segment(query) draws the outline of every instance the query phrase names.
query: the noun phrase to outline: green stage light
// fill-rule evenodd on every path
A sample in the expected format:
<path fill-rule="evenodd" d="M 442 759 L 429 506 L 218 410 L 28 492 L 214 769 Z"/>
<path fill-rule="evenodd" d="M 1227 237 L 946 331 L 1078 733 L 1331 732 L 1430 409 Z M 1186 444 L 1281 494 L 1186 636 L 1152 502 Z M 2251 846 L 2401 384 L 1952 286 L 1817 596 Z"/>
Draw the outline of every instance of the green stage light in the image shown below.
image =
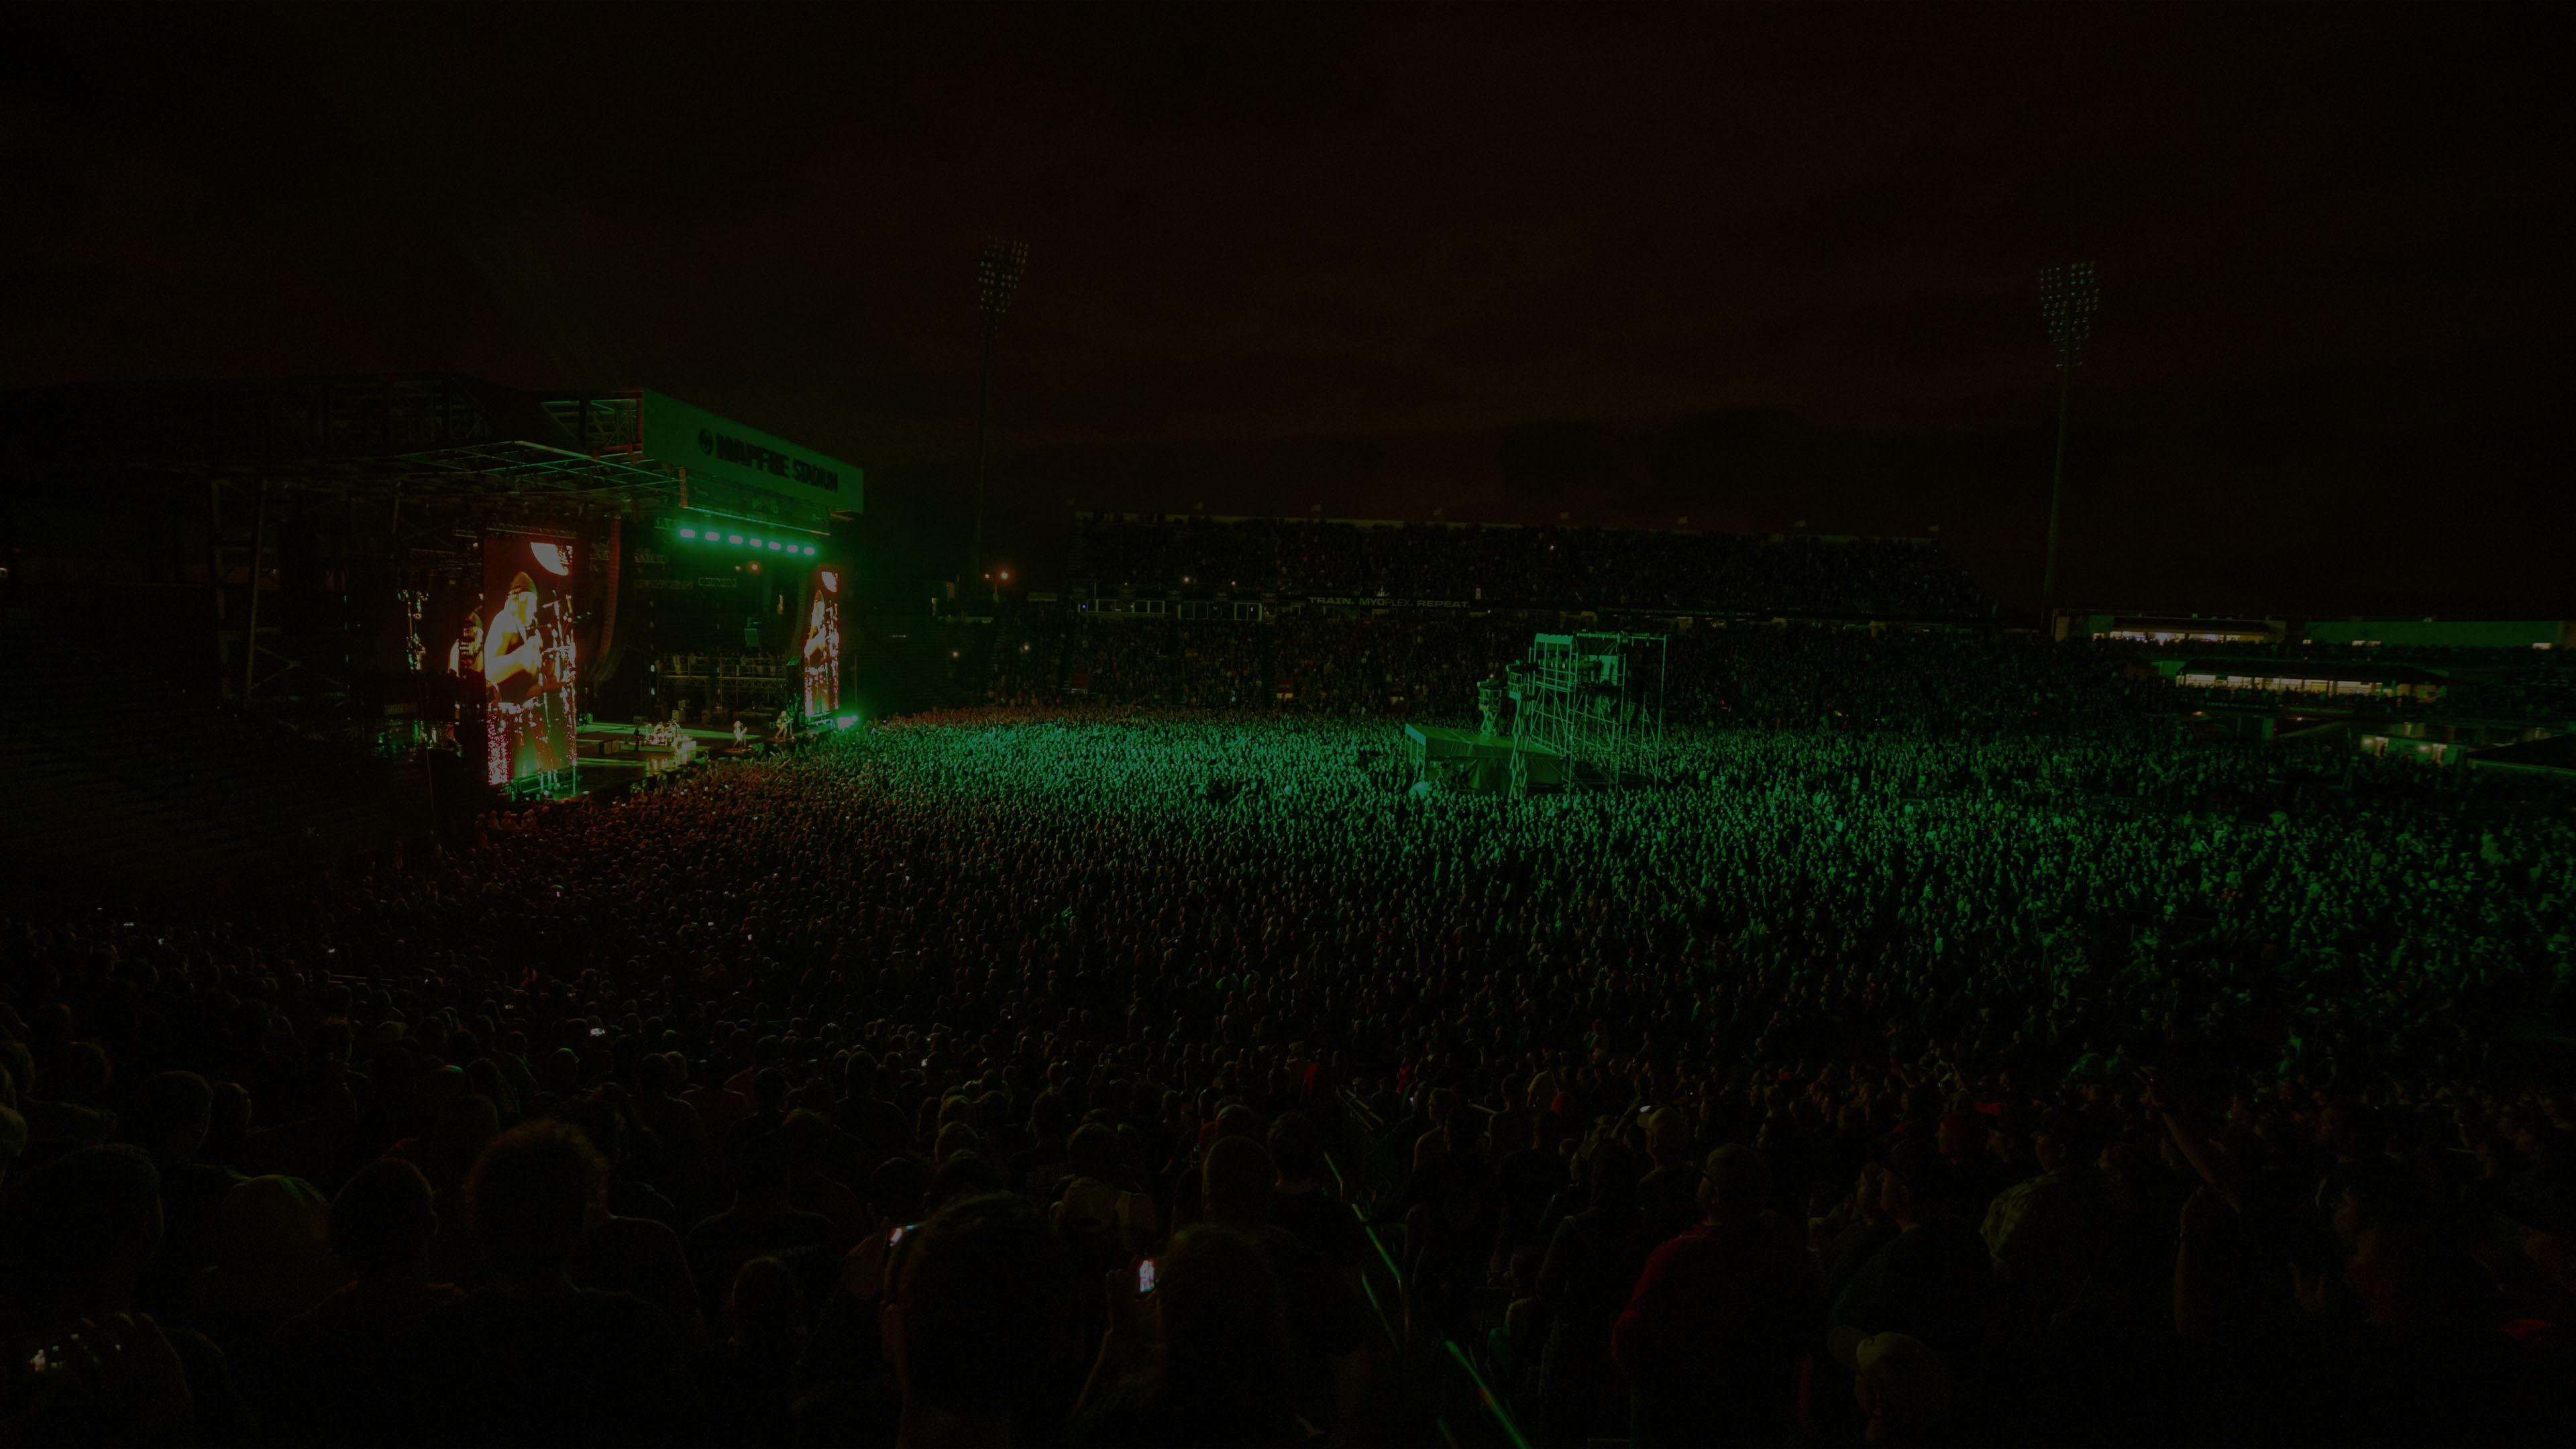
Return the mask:
<path fill-rule="evenodd" d="M 815 556 L 817 551 L 815 546 L 807 545 L 802 550 L 805 556 Z"/>
<path fill-rule="evenodd" d="M 682 526 L 678 531 L 679 536 L 684 539 L 695 539 L 697 535 L 697 529 Z"/>
<path fill-rule="evenodd" d="M 748 546 L 756 549 L 762 546 L 763 540 L 756 536 L 748 538 Z"/>
<path fill-rule="evenodd" d="M 731 534 L 726 538 L 729 543 L 738 545 L 744 543 L 744 536 L 739 534 Z"/>
<path fill-rule="evenodd" d="M 780 551 L 783 546 L 779 541 L 771 540 L 767 546 L 770 551 Z"/>

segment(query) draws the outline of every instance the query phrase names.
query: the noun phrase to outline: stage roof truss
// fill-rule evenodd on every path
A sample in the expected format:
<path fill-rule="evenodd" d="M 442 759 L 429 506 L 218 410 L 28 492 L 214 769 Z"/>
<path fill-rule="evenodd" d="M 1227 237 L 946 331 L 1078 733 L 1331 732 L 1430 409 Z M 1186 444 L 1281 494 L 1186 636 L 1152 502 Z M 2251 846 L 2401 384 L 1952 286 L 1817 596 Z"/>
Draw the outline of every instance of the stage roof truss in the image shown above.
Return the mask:
<path fill-rule="evenodd" d="M 10 394 L 5 406 L 35 472 L 93 484 L 103 475 L 256 477 L 279 484 L 352 496 L 378 495 L 411 503 L 491 501 L 533 495 L 644 507 L 677 502 L 684 487 L 680 471 L 645 456 L 638 431 L 637 393 L 535 398 L 454 374 L 249 385 L 221 384 L 46 388 Z"/>

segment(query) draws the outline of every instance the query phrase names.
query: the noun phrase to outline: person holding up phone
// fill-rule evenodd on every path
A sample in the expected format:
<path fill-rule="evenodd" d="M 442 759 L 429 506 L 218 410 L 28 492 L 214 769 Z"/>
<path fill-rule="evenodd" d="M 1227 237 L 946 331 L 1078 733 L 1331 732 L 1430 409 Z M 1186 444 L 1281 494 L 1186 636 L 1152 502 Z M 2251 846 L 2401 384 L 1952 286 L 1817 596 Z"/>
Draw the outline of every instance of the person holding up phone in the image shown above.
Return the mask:
<path fill-rule="evenodd" d="M 1059 1382 L 1044 1370 L 1056 1361 L 1069 1328 L 1074 1281 L 1069 1257 L 1036 1209 L 1014 1194 L 988 1193 L 954 1200 L 919 1226 L 890 1229 L 893 1288 L 883 1315 L 883 1340 L 903 1398 L 898 1443 L 1009 1443 L 1011 1424 L 1020 1411 L 1036 1408 Z"/>
<path fill-rule="evenodd" d="M 1108 1327 L 1075 1418 L 1077 1439 L 1105 1444 L 1286 1443 L 1301 1438 L 1287 1366 L 1292 1359 L 1283 1286 L 1252 1241 L 1232 1230 L 1203 1222 L 1179 1229 L 1165 1255 L 1105 1275 Z"/>

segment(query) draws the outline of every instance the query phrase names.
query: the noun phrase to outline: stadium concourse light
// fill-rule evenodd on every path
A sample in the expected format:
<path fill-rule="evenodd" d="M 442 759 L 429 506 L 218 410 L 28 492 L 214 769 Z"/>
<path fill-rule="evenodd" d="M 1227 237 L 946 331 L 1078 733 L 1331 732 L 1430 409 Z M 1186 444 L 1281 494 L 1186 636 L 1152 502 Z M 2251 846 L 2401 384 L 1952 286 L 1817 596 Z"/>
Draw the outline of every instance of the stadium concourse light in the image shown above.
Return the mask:
<path fill-rule="evenodd" d="M 985 510 L 985 466 L 992 358 L 999 327 L 1024 274 L 1028 255 L 1027 243 L 997 238 L 987 240 L 979 260 L 977 300 L 979 353 L 979 402 L 976 446 L 974 519 L 965 579 L 972 579 L 980 569 Z"/>
<path fill-rule="evenodd" d="M 2057 543 L 2065 466 L 2072 371 L 2081 364 L 2083 351 L 2089 340 L 2100 293 L 2094 267 L 2089 261 L 2044 268 L 2039 275 L 2042 317 L 2050 338 L 2059 385 L 2057 434 L 2044 568 L 2041 624 L 2044 631 L 2054 634 Z"/>

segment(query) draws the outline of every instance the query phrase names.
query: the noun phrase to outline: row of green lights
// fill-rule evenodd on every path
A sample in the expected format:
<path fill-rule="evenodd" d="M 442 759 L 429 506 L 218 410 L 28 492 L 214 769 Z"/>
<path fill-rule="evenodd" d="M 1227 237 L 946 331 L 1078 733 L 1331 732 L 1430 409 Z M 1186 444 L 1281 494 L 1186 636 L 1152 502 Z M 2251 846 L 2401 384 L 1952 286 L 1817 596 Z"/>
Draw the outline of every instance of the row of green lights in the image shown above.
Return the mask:
<path fill-rule="evenodd" d="M 711 528 L 703 531 L 693 527 L 683 526 L 676 529 L 680 538 L 690 540 L 700 539 L 712 543 L 725 543 L 807 556 L 816 556 L 817 546 L 774 540 L 765 541 L 757 536 L 747 537 L 738 533 L 725 534 Z"/>

